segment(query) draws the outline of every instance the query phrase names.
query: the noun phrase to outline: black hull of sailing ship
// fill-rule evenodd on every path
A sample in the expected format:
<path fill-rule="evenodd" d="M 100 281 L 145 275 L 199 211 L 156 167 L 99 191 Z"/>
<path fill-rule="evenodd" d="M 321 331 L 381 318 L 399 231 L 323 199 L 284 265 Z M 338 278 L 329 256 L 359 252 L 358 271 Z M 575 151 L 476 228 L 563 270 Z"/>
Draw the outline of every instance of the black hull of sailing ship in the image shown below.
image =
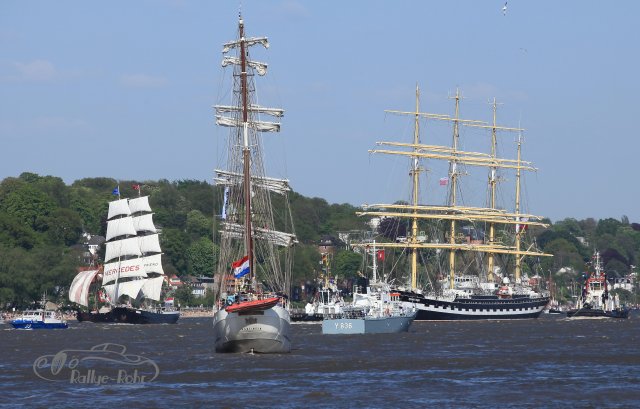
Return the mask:
<path fill-rule="evenodd" d="M 109 323 L 147 324 L 162 324 L 164 323 L 173 324 L 178 321 L 180 314 L 178 311 L 162 312 L 157 312 L 125 307 L 117 307 L 105 313 L 98 313 L 77 311 L 77 320 L 80 322 Z"/>
<path fill-rule="evenodd" d="M 493 295 L 483 296 L 475 295 L 468 298 L 457 298 L 453 301 L 431 298 L 422 294 L 403 291 L 399 291 L 401 301 L 415 304 L 417 311 L 416 320 L 420 321 L 435 320 L 492 320 L 515 319 L 525 319 L 538 318 L 549 301 L 550 297 L 532 297 L 525 295 L 515 295 L 509 298 L 501 298 Z"/>
<path fill-rule="evenodd" d="M 619 318 L 624 319 L 628 318 L 629 313 L 629 309 L 615 309 L 610 311 L 606 311 L 599 309 L 584 308 L 576 310 L 571 310 L 567 311 L 567 317 L 570 318 L 574 317 L 595 318 Z"/>

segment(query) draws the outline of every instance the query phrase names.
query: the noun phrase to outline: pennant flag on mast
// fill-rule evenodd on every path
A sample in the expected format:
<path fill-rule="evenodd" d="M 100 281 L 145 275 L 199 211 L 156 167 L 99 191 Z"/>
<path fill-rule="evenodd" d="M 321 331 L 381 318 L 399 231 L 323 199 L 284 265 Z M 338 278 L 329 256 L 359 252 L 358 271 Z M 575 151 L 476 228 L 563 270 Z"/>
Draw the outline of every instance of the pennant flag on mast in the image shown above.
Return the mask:
<path fill-rule="evenodd" d="M 117 186 L 113 189 L 112 194 L 114 195 L 118 195 L 120 194 L 119 190 L 119 186 Z"/>
<path fill-rule="evenodd" d="M 377 259 L 381 261 L 384 261 L 385 256 L 385 252 L 383 248 L 382 250 L 377 250 Z"/>
<path fill-rule="evenodd" d="M 249 262 L 249 258 L 250 257 L 247 256 L 243 257 L 243 258 L 232 263 L 232 267 L 234 270 L 234 276 L 236 279 L 242 277 L 250 272 Z"/>

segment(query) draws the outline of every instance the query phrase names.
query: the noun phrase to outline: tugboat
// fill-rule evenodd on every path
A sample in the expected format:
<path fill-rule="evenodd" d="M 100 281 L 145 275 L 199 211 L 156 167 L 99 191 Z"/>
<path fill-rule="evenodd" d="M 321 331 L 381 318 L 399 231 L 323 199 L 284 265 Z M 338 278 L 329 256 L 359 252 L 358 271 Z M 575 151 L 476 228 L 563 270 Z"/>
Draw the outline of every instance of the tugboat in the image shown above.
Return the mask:
<path fill-rule="evenodd" d="M 620 318 L 627 319 L 629 314 L 629 309 L 620 305 L 619 297 L 617 295 L 611 296 L 608 290 L 608 284 L 606 274 L 602 269 L 600 254 L 596 251 L 593 257 L 595 267 L 594 271 L 589 273 L 585 282 L 581 297 L 578 299 L 577 308 L 567 311 L 567 318 Z"/>

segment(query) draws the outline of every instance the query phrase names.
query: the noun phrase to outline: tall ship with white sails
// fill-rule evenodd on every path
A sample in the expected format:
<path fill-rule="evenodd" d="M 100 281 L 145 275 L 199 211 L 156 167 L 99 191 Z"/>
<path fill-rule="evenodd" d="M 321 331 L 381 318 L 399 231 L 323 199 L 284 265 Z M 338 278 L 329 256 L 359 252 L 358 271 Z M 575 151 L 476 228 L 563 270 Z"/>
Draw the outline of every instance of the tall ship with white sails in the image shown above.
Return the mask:
<path fill-rule="evenodd" d="M 277 118 L 283 117 L 283 109 L 259 107 L 256 92 L 256 74 L 262 76 L 266 74 L 267 65 L 249 58 L 249 48 L 256 46 L 269 47 L 266 37 L 247 37 L 244 30 L 244 21 L 240 15 L 238 26 L 238 39 L 224 44 L 222 67 L 231 66 L 233 70 L 233 105 L 215 105 L 217 125 L 231 127 L 223 156 L 225 170 L 217 169 L 215 181 L 222 195 L 223 210 L 215 232 L 220 241 L 220 252 L 217 269 L 220 285 L 213 322 L 215 351 L 221 352 L 287 353 L 291 350 L 290 316 L 287 306 L 287 296 L 290 290 L 293 245 L 297 243 L 288 206 L 289 182 L 285 180 L 267 177 L 265 173 L 262 133 L 280 131 L 280 123 L 260 120 L 261 114 Z M 232 50 L 236 56 L 227 55 Z"/>
<path fill-rule="evenodd" d="M 381 219 L 392 218 L 408 224 L 407 234 L 392 242 L 378 242 L 377 246 L 408 255 L 408 274 L 397 274 L 406 280 L 406 285 L 398 285 L 396 289 L 408 306 L 415 304 L 418 310 L 416 320 L 465 320 L 537 318 L 549 301 L 549 293 L 541 287 L 541 276 L 527 276 L 534 269 L 524 263 L 525 258 L 531 257 L 535 260 L 550 255 L 536 250 L 535 243 L 525 246 L 525 234 L 530 226 L 546 227 L 542 217 L 523 212 L 521 208 L 521 172 L 536 170 L 531 163 L 521 160 L 522 129 L 500 126 L 496 122 L 496 101 L 493 102 L 493 123 L 459 118 L 460 93 L 455 93 L 455 116 L 420 112 L 419 90 L 416 86 L 415 111 L 386 111 L 390 113 L 414 117 L 413 141 L 409 142 L 377 142 L 382 148 L 369 151 L 373 153 L 403 156 L 410 159 L 411 199 L 407 202 L 365 205 L 359 215 Z M 444 204 L 424 204 L 434 192 L 420 190 L 420 177 L 434 162 L 443 163 L 448 176 L 440 179 L 440 185 L 448 186 L 448 193 Z M 461 178 L 467 175 L 471 168 L 488 171 L 484 203 L 462 203 Z M 435 145 L 421 142 L 420 120 L 428 122 L 449 122 L 453 128 L 451 145 Z M 461 150 L 460 127 L 483 129 L 490 132 L 485 153 Z M 509 211 L 498 205 L 497 192 L 498 183 L 506 179 L 500 175 L 508 170 L 515 180 L 513 210 Z M 498 132 L 517 132 L 517 158 L 511 159 L 498 156 Z M 418 263 L 426 255 L 438 259 L 434 274 L 439 280 L 429 286 L 418 283 L 419 275 L 426 276 L 425 263 Z M 483 232 L 472 238 L 463 233 L 464 229 Z M 425 225 L 433 230 L 425 234 Z M 428 197 L 421 200 L 422 193 Z"/>
<path fill-rule="evenodd" d="M 119 186 L 112 191 L 119 198 L 109 203 L 106 238 L 105 263 L 103 267 L 82 271 L 74 278 L 69 291 L 69 300 L 90 309 L 90 291 L 96 287 L 100 287 L 95 296 L 95 310 L 91 311 L 77 310 L 78 321 L 102 322 L 115 322 L 136 324 L 157 323 L 176 323 L 181 313 L 174 308 L 155 305 L 160 301 L 164 274 L 161 261 L 161 250 L 158 232 L 153 221 L 152 212 L 147 195 L 131 199 L 121 198 Z M 101 286 L 94 282 L 101 279 Z M 97 305 L 101 299 L 104 305 Z M 140 185 L 135 186 L 140 193 Z"/>

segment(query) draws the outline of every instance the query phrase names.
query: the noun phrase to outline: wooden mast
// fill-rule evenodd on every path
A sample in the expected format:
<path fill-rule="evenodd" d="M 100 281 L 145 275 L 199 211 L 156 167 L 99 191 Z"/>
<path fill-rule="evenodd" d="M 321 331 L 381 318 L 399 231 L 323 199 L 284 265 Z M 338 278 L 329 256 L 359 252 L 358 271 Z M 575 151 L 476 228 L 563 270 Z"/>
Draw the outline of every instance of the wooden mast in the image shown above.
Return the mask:
<path fill-rule="evenodd" d="M 455 260 L 456 254 L 454 246 L 456 240 L 455 236 L 456 220 L 452 219 L 450 222 L 450 238 L 449 242 L 453 246 L 449 253 L 449 265 L 450 287 L 452 289 L 454 288 L 455 276 Z M 455 116 L 453 122 L 453 129 L 452 154 L 454 156 L 456 155 L 459 137 L 459 103 L 460 97 L 458 88 L 456 89 L 455 102 Z M 457 160 L 451 160 L 449 173 L 450 183 L 450 195 L 449 202 L 450 206 L 455 207 L 456 205 L 457 181 Z"/>
<path fill-rule="evenodd" d="M 245 248 L 249 263 L 249 272 L 250 282 L 253 283 L 255 275 L 254 272 L 254 261 L 252 237 L 251 207 L 250 164 L 250 157 L 251 155 L 249 143 L 248 128 L 248 96 L 247 77 L 246 46 L 244 32 L 244 25 L 241 15 L 239 21 L 240 50 L 241 70 L 241 89 L 242 111 L 243 139 L 243 169 L 245 216 Z"/>
<path fill-rule="evenodd" d="M 469 251 L 489 254 L 492 262 L 494 253 L 521 256 L 552 256 L 538 251 L 500 244 L 495 241 L 495 225 L 532 225 L 547 227 L 540 216 L 521 214 L 518 208 L 514 214 L 497 208 L 496 199 L 497 172 L 498 168 L 536 171 L 530 162 L 522 161 L 519 155 L 517 159 L 498 158 L 497 153 L 497 131 L 521 131 L 523 129 L 498 126 L 496 118 L 496 100 L 493 101 L 494 108 L 493 123 L 488 124 L 484 121 L 459 119 L 459 91 L 456 92 L 456 101 L 455 118 L 447 115 L 419 112 L 419 90 L 416 86 L 416 110 L 412 112 L 392 110 L 384 110 L 389 113 L 415 116 L 414 143 L 390 142 L 375 143 L 400 149 L 373 149 L 368 152 L 405 156 L 413 160 L 411 172 L 413 189 L 411 204 L 377 204 L 363 205 L 363 211 L 355 213 L 360 216 L 405 218 L 412 221 L 412 232 L 405 243 L 376 243 L 377 247 L 404 249 L 411 249 L 411 286 L 414 291 L 417 287 L 417 251 L 421 249 L 441 249 L 450 252 L 449 264 L 451 286 L 454 286 L 456 251 Z M 426 158 L 450 161 L 451 188 L 448 206 L 418 205 L 419 158 Z M 460 174 L 457 168 L 462 164 L 471 166 L 486 167 L 490 169 L 491 197 L 490 207 L 457 206 L 457 181 Z M 450 121 L 454 124 L 453 146 L 426 145 L 419 142 L 419 125 L 418 121 L 420 117 L 428 119 Z M 471 127 L 492 129 L 492 147 L 491 154 L 458 150 L 460 124 Z M 456 221 L 477 221 L 487 223 L 494 228 L 489 241 L 482 244 L 466 243 L 456 243 L 455 236 Z M 450 221 L 450 239 L 444 242 L 419 242 L 417 238 L 417 227 L 420 219 Z M 356 247 L 367 247 L 366 242 L 352 245 Z M 493 265 L 489 272 L 493 273 Z"/>
<path fill-rule="evenodd" d="M 413 167 L 411 172 L 413 181 L 412 202 L 413 206 L 418 206 L 419 173 L 420 171 L 418 157 L 414 155 L 413 160 Z M 417 256 L 418 248 L 414 246 L 411 250 L 411 289 L 413 290 L 417 289 Z M 419 88 L 416 84 L 416 101 L 414 133 L 414 143 L 416 146 L 420 144 L 419 135 Z M 417 224 L 418 224 L 417 211 L 414 207 L 412 222 L 411 233 L 409 240 L 409 244 L 416 244 L 417 242 L 418 229 Z M 414 148 L 414 153 L 416 153 L 418 148 Z"/>
<path fill-rule="evenodd" d="M 490 169 L 489 177 L 490 197 L 490 209 L 496 209 L 496 198 L 497 176 L 497 167 L 493 166 Z M 491 157 L 495 159 L 497 156 L 497 150 L 496 115 L 497 105 L 495 97 L 493 103 L 493 124 L 491 138 Z M 494 259 L 494 254 L 489 251 L 488 256 L 487 270 L 488 278 L 489 283 L 493 281 Z M 489 244 L 493 246 L 495 239 L 495 223 L 489 223 Z"/>
<path fill-rule="evenodd" d="M 515 204 L 515 213 L 519 215 L 520 213 L 520 197 L 521 170 L 519 166 L 516 170 L 516 181 Z M 516 283 L 520 283 L 521 279 L 521 264 L 522 260 L 521 256 L 517 255 L 515 257 L 515 279 Z M 516 251 L 520 251 L 521 247 L 521 233 L 523 229 L 523 226 L 517 223 L 516 228 L 516 234 L 515 241 Z M 519 135 L 517 142 L 517 160 L 519 164 L 521 157 L 521 135 Z M 517 218 L 519 220 L 522 218 L 518 215 Z"/>

